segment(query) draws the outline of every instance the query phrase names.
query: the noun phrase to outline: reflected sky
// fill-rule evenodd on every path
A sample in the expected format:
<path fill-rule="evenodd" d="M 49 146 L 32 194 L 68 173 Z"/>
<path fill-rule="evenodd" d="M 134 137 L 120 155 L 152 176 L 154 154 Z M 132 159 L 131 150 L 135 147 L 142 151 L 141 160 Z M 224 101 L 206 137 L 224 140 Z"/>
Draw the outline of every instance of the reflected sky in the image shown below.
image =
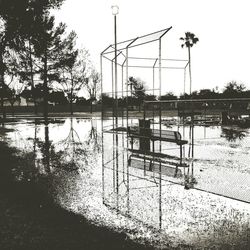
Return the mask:
<path fill-rule="evenodd" d="M 250 204 L 211 194 L 215 193 L 250 202 L 250 173 L 248 165 L 250 158 L 250 140 L 249 129 L 240 130 L 236 128 L 215 126 L 211 127 L 195 127 L 195 154 L 194 167 L 192 173 L 196 181 L 193 188 L 188 190 L 184 188 L 185 177 L 187 173 L 186 169 L 180 168 L 176 176 L 174 169 L 165 167 L 159 171 L 159 166 L 155 166 L 155 171 L 150 170 L 150 166 L 134 159 L 128 164 L 129 155 L 126 149 L 127 143 L 125 133 L 118 134 L 117 154 L 118 158 L 114 159 L 113 134 L 105 133 L 103 137 L 104 160 L 105 164 L 102 168 L 102 144 L 101 121 L 96 119 L 66 118 L 46 126 L 42 123 L 29 120 L 21 120 L 16 124 L 7 124 L 6 128 L 15 128 L 14 132 L 10 132 L 1 140 L 5 140 L 11 145 L 34 155 L 34 168 L 41 177 L 50 179 L 49 192 L 57 203 L 64 208 L 83 215 L 97 225 L 104 225 L 118 231 L 125 231 L 130 238 L 143 242 L 149 242 L 157 247 L 176 246 L 204 247 L 213 245 L 218 248 L 225 244 L 243 244 L 249 242 L 250 214 Z M 165 143 L 162 150 L 172 155 L 177 155 L 179 149 L 172 144 Z M 189 127 L 178 127 L 173 124 L 172 129 L 181 133 L 184 140 L 189 138 Z M 184 157 L 188 153 L 188 145 L 184 145 Z M 104 126 L 110 125 L 112 121 L 106 120 Z M 26 177 L 17 172 L 18 179 Z"/>

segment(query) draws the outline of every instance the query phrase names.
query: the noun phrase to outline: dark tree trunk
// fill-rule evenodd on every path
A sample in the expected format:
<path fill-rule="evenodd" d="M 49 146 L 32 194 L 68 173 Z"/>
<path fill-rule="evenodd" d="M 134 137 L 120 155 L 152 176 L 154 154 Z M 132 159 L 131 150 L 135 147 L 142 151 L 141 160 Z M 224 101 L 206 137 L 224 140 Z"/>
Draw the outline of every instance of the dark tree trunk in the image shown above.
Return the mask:
<path fill-rule="evenodd" d="M 4 79 L 4 66 L 2 54 L 0 51 L 0 80 L 1 102 L 1 107 L 3 119 L 7 118 L 6 117 L 6 115 L 4 103 L 4 88 L 5 84 Z"/>
<path fill-rule="evenodd" d="M 14 116 L 14 103 L 11 103 L 12 111 L 12 116 Z"/>
<path fill-rule="evenodd" d="M 192 92 L 192 82 L 191 67 L 191 56 L 190 47 L 188 47 L 188 51 L 189 65 L 189 71 L 190 85 L 190 96 Z"/>
<path fill-rule="evenodd" d="M 73 115 L 73 95 L 74 85 L 74 81 L 72 71 L 70 72 L 71 78 L 71 85 L 70 100 L 70 114 Z"/>
<path fill-rule="evenodd" d="M 73 115 L 73 101 L 74 100 L 70 99 L 70 114 Z"/>
<path fill-rule="evenodd" d="M 93 89 L 90 89 L 90 111 L 92 115 L 93 109 Z"/>
<path fill-rule="evenodd" d="M 44 94 L 44 114 L 45 124 L 49 123 L 48 122 L 48 93 L 49 95 L 48 90 L 48 86 L 47 71 L 48 71 L 47 64 L 47 49 L 45 49 L 44 62 L 44 84 L 43 88 Z"/>
<path fill-rule="evenodd" d="M 49 130 L 48 126 L 45 121 L 45 143 L 44 158 L 45 168 L 47 173 L 50 173 L 50 149 L 49 134 Z"/>
<path fill-rule="evenodd" d="M 30 72 L 31 88 L 32 93 L 32 97 L 34 104 L 34 111 L 36 115 L 37 113 L 37 105 L 35 96 L 34 91 L 35 91 L 34 86 L 34 82 L 33 67 L 33 63 L 32 54 L 30 42 L 29 40 L 29 56 Z"/>

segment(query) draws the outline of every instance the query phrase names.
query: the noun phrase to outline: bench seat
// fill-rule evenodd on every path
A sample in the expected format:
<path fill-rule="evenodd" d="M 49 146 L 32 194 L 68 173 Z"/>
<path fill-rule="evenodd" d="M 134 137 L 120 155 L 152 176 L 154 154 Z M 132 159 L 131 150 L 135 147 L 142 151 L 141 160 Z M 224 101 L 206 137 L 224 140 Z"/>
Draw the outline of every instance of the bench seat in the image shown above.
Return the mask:
<path fill-rule="evenodd" d="M 167 154 L 155 152 L 139 150 L 135 149 L 127 149 L 132 153 L 131 157 L 134 157 L 146 160 L 151 162 L 153 161 L 170 165 L 177 167 L 187 167 L 189 166 L 185 163 L 182 163 L 181 161 L 182 159 L 178 157 L 169 155 Z M 169 161 L 172 160 L 178 161 L 180 162 Z"/>
<path fill-rule="evenodd" d="M 129 127 L 128 132 L 129 137 L 134 138 L 149 139 L 153 141 L 158 141 L 156 140 L 164 141 L 168 142 L 175 143 L 178 145 L 183 145 L 188 143 L 188 141 L 186 140 L 182 140 L 181 138 L 181 134 L 177 131 L 165 130 L 153 129 L 145 128 L 141 128 Z"/>

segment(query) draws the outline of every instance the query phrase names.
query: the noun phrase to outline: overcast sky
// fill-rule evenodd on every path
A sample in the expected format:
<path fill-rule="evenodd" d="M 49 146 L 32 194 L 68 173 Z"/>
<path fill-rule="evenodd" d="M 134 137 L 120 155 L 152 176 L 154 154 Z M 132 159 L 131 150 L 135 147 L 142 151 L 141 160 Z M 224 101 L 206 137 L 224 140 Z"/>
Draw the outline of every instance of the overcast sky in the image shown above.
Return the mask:
<path fill-rule="evenodd" d="M 180 48 L 181 42 L 179 39 L 187 31 L 193 32 L 200 40 L 192 50 L 193 89 L 212 88 L 218 86 L 221 91 L 227 82 L 234 80 L 245 85 L 250 89 L 250 65 L 249 61 L 250 55 L 250 25 L 249 5 L 248 0 L 156 0 L 66 0 L 61 9 L 56 14 L 57 20 L 65 22 L 69 30 L 74 29 L 78 35 L 78 44 L 83 46 L 89 50 L 96 67 L 99 71 L 100 67 L 99 62 L 100 52 L 113 42 L 113 18 L 111 9 L 111 5 L 119 5 L 119 14 L 117 17 L 118 41 L 122 41 L 169 27 L 173 26 L 172 30 L 165 36 L 163 44 L 164 50 L 163 58 L 176 58 L 187 59 L 187 51 Z M 166 90 L 180 93 L 183 89 L 183 82 L 175 84 L 170 84 Z"/>

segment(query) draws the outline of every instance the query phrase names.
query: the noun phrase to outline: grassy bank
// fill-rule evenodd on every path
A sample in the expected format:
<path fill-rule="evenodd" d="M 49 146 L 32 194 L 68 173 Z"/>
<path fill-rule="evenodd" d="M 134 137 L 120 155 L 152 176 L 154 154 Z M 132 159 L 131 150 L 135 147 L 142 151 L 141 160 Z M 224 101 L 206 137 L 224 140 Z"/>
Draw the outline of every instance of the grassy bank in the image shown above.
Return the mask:
<path fill-rule="evenodd" d="M 120 233 L 116 233 L 104 227 L 97 227 L 85 220 L 83 216 L 76 215 L 57 206 L 53 201 L 46 188 L 49 180 L 44 178 L 40 178 L 38 173 L 35 172 L 32 161 L 32 155 L 24 155 L 19 153 L 16 149 L 10 148 L 5 142 L 0 142 L 0 243 L 0 249 L 26 249 L 54 249 L 85 249 L 89 250 L 94 249 L 98 250 L 105 249 L 113 250 L 124 249 L 150 249 L 150 247 L 143 246 L 135 243 L 128 239 L 125 234 Z M 1 129 L 0 133 L 4 134 L 4 129 Z"/>

